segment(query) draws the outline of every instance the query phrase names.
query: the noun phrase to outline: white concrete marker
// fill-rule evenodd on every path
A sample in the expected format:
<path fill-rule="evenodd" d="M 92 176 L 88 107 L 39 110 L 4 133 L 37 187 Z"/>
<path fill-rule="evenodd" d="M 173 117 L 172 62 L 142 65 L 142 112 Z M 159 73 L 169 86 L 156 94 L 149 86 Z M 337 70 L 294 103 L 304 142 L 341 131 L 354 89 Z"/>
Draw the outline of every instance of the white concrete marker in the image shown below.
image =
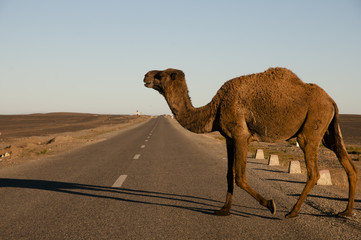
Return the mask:
<path fill-rule="evenodd" d="M 145 145 L 141 145 L 141 148 L 145 148 Z"/>
<path fill-rule="evenodd" d="M 279 160 L 278 155 L 270 155 L 269 158 L 268 165 L 273 166 L 278 166 L 279 164 Z"/>
<path fill-rule="evenodd" d="M 256 153 L 256 157 L 254 158 L 259 159 L 264 159 L 264 154 L 263 149 L 257 149 Z"/>
<path fill-rule="evenodd" d="M 127 177 L 127 175 L 121 175 L 115 182 L 112 186 L 112 187 L 116 187 L 120 188 L 124 182 Z"/>
<path fill-rule="evenodd" d="M 139 159 L 141 155 L 139 154 L 135 154 L 133 158 L 135 160 Z"/>
<path fill-rule="evenodd" d="M 288 173 L 293 174 L 300 174 L 301 172 L 300 162 L 295 160 L 294 161 L 290 161 L 288 171 Z"/>
<path fill-rule="evenodd" d="M 325 169 L 326 170 L 321 170 L 319 171 L 320 177 L 321 178 L 317 181 L 317 185 L 332 185 L 331 177 L 330 172 L 329 170 Z"/>

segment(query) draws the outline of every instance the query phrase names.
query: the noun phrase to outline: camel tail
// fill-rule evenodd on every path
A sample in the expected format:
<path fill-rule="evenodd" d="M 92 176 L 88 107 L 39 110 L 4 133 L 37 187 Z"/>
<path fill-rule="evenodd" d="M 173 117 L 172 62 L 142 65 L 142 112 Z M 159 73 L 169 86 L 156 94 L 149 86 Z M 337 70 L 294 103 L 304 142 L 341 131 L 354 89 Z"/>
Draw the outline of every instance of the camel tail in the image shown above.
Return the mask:
<path fill-rule="evenodd" d="M 327 130 L 323 138 L 323 143 L 326 147 L 335 152 L 338 158 L 343 157 L 341 156 L 345 154 L 348 155 L 343 140 L 341 132 L 339 125 L 339 115 L 338 108 L 336 104 L 337 103 L 333 103 L 335 111 L 333 118 L 330 124 L 329 125 Z"/>

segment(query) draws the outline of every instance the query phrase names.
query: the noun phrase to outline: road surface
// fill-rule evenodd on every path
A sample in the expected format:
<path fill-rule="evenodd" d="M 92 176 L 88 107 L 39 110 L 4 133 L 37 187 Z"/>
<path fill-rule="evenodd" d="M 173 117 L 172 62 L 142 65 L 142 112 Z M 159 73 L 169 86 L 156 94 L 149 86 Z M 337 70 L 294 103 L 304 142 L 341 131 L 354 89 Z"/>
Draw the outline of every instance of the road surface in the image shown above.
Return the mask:
<path fill-rule="evenodd" d="M 278 213 L 274 216 L 242 190 L 236 188 L 233 208 L 230 216 L 222 217 L 213 215 L 213 211 L 221 207 L 225 199 L 226 187 L 226 159 L 224 142 L 207 137 L 191 133 L 183 129 L 173 120 L 159 117 L 131 129 L 126 130 L 110 139 L 59 155 L 0 170 L 0 239 L 361 239 L 360 213 L 361 209 L 360 197 L 356 199 L 355 216 L 349 219 L 332 216 L 346 206 L 346 195 L 333 187 L 316 186 L 303 206 L 298 218 L 289 220 L 283 217 L 291 208 L 297 199 L 304 185 L 305 175 L 290 176 L 282 167 L 271 167 L 261 160 L 249 159 L 247 172 L 250 185 L 267 198 L 273 198 L 276 202 Z"/>

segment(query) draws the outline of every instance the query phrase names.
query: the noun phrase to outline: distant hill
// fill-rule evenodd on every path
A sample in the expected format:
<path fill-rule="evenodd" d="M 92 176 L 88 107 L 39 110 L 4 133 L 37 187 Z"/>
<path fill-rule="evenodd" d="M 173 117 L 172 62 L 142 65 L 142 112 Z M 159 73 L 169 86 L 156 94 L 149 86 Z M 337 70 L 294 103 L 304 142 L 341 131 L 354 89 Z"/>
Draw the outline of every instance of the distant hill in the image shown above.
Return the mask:
<path fill-rule="evenodd" d="M 110 115 L 94 114 L 72 113 L 47 113 L 45 114 L 12 115 L 0 115 L 0 141 L 3 141 L 9 138 L 16 137 L 23 137 L 38 136 L 64 132 L 70 132 L 93 128 L 104 125 L 127 123 L 138 116 L 133 115 Z M 140 117 L 146 117 L 145 115 Z"/>
<path fill-rule="evenodd" d="M 340 114 L 340 125 L 343 137 L 346 145 L 361 145 L 361 115 L 344 114 Z"/>
<path fill-rule="evenodd" d="M 136 117 L 135 115 L 110 115 L 94 114 L 72 113 L 49 113 L 45 114 L 12 115 L 0 115 L 0 140 L 4 140 L 9 137 L 24 137 L 50 134 L 59 132 L 74 131 L 96 127 L 102 125 L 125 123 Z M 357 145 L 361 146 L 361 115 L 344 114 L 340 114 L 340 126 L 344 140 L 347 145 Z"/>

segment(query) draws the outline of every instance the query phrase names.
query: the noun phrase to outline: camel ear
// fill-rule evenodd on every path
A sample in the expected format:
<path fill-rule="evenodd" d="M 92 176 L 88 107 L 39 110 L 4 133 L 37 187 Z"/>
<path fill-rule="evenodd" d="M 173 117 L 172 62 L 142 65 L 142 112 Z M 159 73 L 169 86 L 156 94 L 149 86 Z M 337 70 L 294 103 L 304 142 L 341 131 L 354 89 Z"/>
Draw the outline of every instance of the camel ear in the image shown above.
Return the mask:
<path fill-rule="evenodd" d="M 177 76 L 177 74 L 178 73 L 174 72 L 172 74 L 171 72 L 170 78 L 171 76 L 171 80 L 174 80 L 172 81 L 176 80 Z"/>
<path fill-rule="evenodd" d="M 181 71 L 178 70 L 170 74 L 171 80 L 173 80 L 173 81 L 179 78 L 184 78 L 184 73 Z"/>

